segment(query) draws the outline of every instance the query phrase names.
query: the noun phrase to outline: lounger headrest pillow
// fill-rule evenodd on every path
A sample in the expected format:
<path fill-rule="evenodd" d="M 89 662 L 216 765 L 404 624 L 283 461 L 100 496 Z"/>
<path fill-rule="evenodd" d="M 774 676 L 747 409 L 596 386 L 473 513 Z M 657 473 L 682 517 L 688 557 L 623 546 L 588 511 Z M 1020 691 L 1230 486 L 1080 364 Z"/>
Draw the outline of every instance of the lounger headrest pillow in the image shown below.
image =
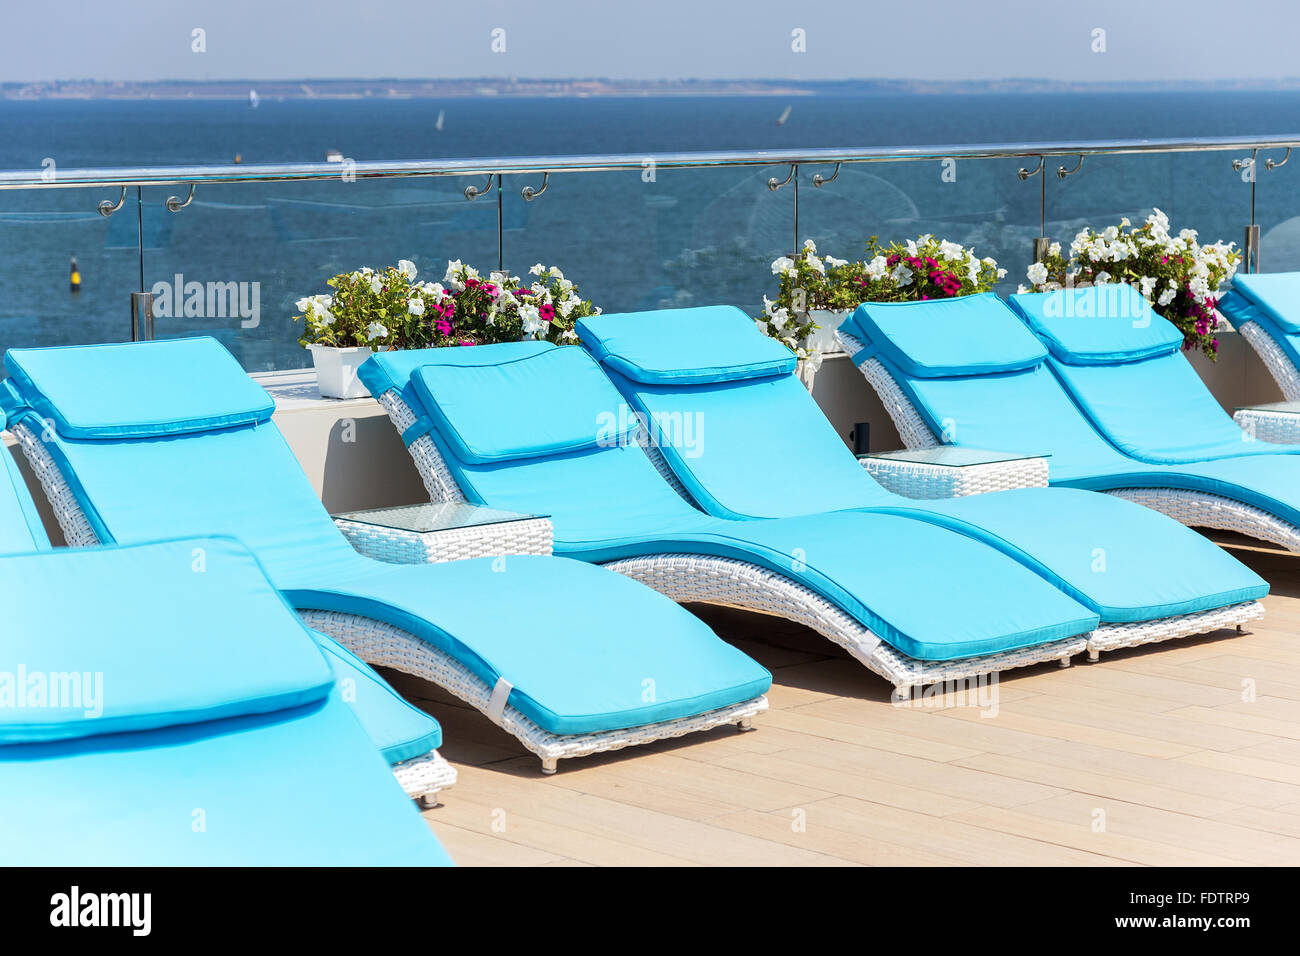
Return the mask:
<path fill-rule="evenodd" d="M 451 347 L 397 350 L 375 353 L 358 368 L 357 375 L 373 396 L 378 397 L 391 390 L 403 392 L 410 383 L 414 373 L 422 366 L 440 364 L 471 365 L 477 362 L 496 364 L 508 359 L 519 358 L 556 348 L 555 344 L 542 340 L 531 340 L 521 342 L 496 344 L 485 354 L 483 347 Z"/>
<path fill-rule="evenodd" d="M 1240 274 L 1234 277 L 1232 287 L 1260 310 L 1283 332 L 1289 334 L 1300 334 L 1300 272 L 1267 274 Z"/>
<path fill-rule="evenodd" d="M 723 382 L 790 374 L 796 369 L 797 359 L 789 349 L 761 332 L 750 317 L 733 306 L 706 307 L 594 316 L 579 320 L 575 329 L 583 343 L 604 366 L 632 381 L 643 384 L 678 385 Z"/>
<path fill-rule="evenodd" d="M 1138 290 L 1128 284 L 1107 284 L 1043 293 L 1014 294 L 1008 299 L 1011 305 L 1042 340 L 1057 360 L 1069 365 L 1100 365 L 1126 363 L 1173 353 L 1181 346 L 1184 336 L 1172 323 L 1155 313 Z"/>
<path fill-rule="evenodd" d="M 483 364 L 499 347 L 490 345 L 461 350 L 476 353 L 473 365 L 440 364 L 423 366 L 414 373 L 412 382 L 435 429 L 461 461 L 471 464 L 484 464 L 562 454 L 621 443 L 636 431 L 638 421 L 588 352 L 578 347 L 556 348 L 494 364 Z"/>
<path fill-rule="evenodd" d="M 961 297 L 897 303 L 863 303 L 840 327 L 870 347 L 858 355 L 862 361 L 877 353 L 910 378 L 946 378 L 1010 372 L 1036 367 L 1046 358 L 1046 350 L 994 294 L 988 293 Z"/>
<path fill-rule="evenodd" d="M 237 540 L 213 537 L 122 547 L 69 549 L 0 558 L 0 603 L 5 607 L 5 652 L 0 661 L 0 745 L 108 735 L 268 713 L 320 702 L 330 693 L 335 678 L 319 647 L 268 580 L 257 560 Z"/>
<path fill-rule="evenodd" d="M 70 439 L 119 439 L 175 435 L 268 421 L 276 407 L 269 394 L 247 376 L 234 357 L 217 341 L 209 337 L 67 348 L 9 349 L 4 363 L 24 404 L 42 418 L 53 420 L 57 434 Z"/>

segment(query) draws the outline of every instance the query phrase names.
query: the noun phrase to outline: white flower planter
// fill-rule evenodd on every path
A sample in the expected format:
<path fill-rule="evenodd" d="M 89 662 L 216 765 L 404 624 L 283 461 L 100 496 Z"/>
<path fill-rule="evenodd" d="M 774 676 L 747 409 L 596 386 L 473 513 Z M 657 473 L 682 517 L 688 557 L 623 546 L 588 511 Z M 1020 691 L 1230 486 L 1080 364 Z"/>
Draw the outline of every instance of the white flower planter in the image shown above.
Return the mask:
<path fill-rule="evenodd" d="M 813 310 L 806 314 L 819 328 L 810 335 L 807 340 L 807 347 L 821 351 L 824 355 L 835 354 L 843 351 L 835 335 L 835 331 L 851 313 L 847 310 Z"/>
<path fill-rule="evenodd" d="M 308 348 L 312 356 L 321 395 L 326 398 L 349 399 L 368 397 L 370 393 L 356 375 L 358 367 L 374 353 L 370 347 L 354 347 L 342 348 L 311 344 Z"/>
<path fill-rule="evenodd" d="M 801 321 L 811 320 L 820 327 L 805 338 L 802 344 L 805 349 L 821 353 L 823 359 L 828 356 L 844 354 L 834 332 L 849 314 L 849 310 L 813 310 L 800 316 Z M 817 369 L 805 360 L 799 360 L 797 368 L 797 376 L 809 391 L 813 391 Z"/>

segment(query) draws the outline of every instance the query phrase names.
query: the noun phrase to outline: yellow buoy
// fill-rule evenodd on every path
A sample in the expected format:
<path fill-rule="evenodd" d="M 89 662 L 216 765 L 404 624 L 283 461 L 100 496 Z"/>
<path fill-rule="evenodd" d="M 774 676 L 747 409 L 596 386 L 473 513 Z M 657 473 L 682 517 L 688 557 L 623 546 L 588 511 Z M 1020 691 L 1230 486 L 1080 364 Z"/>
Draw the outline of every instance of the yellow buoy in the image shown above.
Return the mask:
<path fill-rule="evenodd" d="M 82 281 L 76 258 L 72 256 L 70 266 L 70 291 L 77 294 L 80 290 Z"/>

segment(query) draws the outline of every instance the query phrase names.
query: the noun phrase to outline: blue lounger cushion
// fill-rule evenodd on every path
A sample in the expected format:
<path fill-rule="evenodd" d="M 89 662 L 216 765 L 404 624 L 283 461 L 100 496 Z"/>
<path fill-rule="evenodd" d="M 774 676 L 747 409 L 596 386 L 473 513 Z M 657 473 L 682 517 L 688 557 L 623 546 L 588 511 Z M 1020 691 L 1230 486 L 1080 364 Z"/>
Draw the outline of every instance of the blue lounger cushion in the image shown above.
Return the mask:
<path fill-rule="evenodd" d="M 1285 272 L 1287 273 L 1237 274 L 1233 279 L 1231 288 L 1247 299 L 1265 314 L 1280 331 L 1287 335 L 1299 335 L 1300 329 L 1300 272 Z"/>
<path fill-rule="evenodd" d="M 852 508 L 901 514 L 947 527 L 998 548 L 1099 614 L 1104 623 L 1130 622 L 1197 612 L 1258 596 L 1260 579 L 1223 551 L 1175 521 L 1127 501 L 1065 489 L 1026 489 L 947 501 L 920 501 L 889 493 L 867 474 L 794 374 L 720 383 L 641 384 L 611 371 L 610 379 L 659 437 L 658 447 L 683 485 L 710 515 L 732 518 L 785 517 Z M 750 337 L 764 337 L 746 317 L 738 314 L 726 329 L 738 351 Z M 1163 559 L 1170 553 L 1192 553 L 1204 559 L 1204 574 L 1190 574 Z M 659 313 L 646 313 L 637 320 L 653 332 Z M 1097 574 L 1098 548 L 1105 554 L 1109 574 Z M 683 345 L 681 362 L 692 363 L 691 349 Z"/>
<path fill-rule="evenodd" d="M 854 356 L 859 365 L 877 351 L 911 377 L 932 378 L 1014 371 L 1037 366 L 1046 356 L 1047 352 L 1032 334 L 1023 329 L 996 336 L 986 336 L 980 323 L 993 304 L 1002 304 L 992 293 L 930 301 L 923 321 L 908 307 L 911 303 L 863 303 L 840 327 L 871 347 Z"/>
<path fill-rule="evenodd" d="M 398 392 L 408 405 L 414 408 L 420 406 L 411 381 L 413 373 L 420 367 L 428 363 L 472 364 L 478 349 L 473 347 L 438 348 L 395 350 L 376 353 L 358 369 L 357 375 L 373 396 L 378 397 L 391 390 Z M 523 357 L 556 348 L 555 344 L 545 341 L 529 341 L 499 345 L 509 357 Z M 428 424 L 423 422 L 407 440 L 408 444 L 428 431 Z"/>
<path fill-rule="evenodd" d="M 345 649 L 324 635 L 316 634 L 317 643 L 328 656 L 337 684 L 344 689 L 343 698 L 351 705 L 372 740 L 393 764 L 425 754 L 441 745 L 441 729 L 432 717 L 414 708 L 393 691 L 379 675 Z M 11 456 L 6 452 L 0 452 L 0 554 L 48 550 L 50 544 L 33 502 Z"/>
<path fill-rule="evenodd" d="M 40 517 L 15 460 L 7 447 L 0 443 L 0 554 L 19 553 L 49 547 L 49 541 Z M 0 431 L 7 425 L 6 413 L 0 408 Z"/>
<path fill-rule="evenodd" d="M 585 317 L 576 324 L 577 335 L 602 365 L 635 381 L 650 384 L 720 382 L 785 374 L 795 370 L 797 359 L 787 347 L 764 335 L 746 339 L 739 347 L 729 332 L 731 324 L 739 319 L 753 326 L 753 322 L 735 306 L 710 306 L 661 312 L 616 314 Z M 690 362 L 681 362 L 681 342 L 690 342 Z"/>
<path fill-rule="evenodd" d="M 236 536 L 260 558 L 276 586 L 296 608 L 361 614 L 414 633 L 457 659 L 490 687 L 503 677 L 513 685 L 508 703 L 552 734 L 595 733 L 690 716 L 753 699 L 771 686 L 768 671 L 715 636 L 703 623 L 660 594 L 625 578 L 575 562 L 539 557 L 508 557 L 503 564 L 492 558 L 429 566 L 396 566 L 361 557 L 338 532 L 277 428 L 270 422 L 162 438 L 70 439 L 56 433 L 47 445 L 102 542 L 139 542 L 169 535 L 218 531 Z M 564 673 L 589 675 L 583 686 L 565 686 Z M 643 697 L 645 679 L 654 678 L 658 689 L 653 702 Z"/>
<path fill-rule="evenodd" d="M 1220 297 L 1217 307 L 1219 312 L 1238 327 L 1248 322 L 1254 322 L 1272 338 L 1293 366 L 1300 368 L 1300 274 L 1293 273 L 1240 275 L 1234 277 L 1231 288 Z"/>
<path fill-rule="evenodd" d="M 1127 285 L 1110 285 L 1075 291 L 1064 301 L 1059 293 L 1013 295 L 1010 300 L 1012 306 L 1052 347 L 1051 368 L 1098 430 L 1119 450 L 1138 461 L 1172 464 L 1246 456 L 1300 453 L 1300 447 L 1262 442 L 1240 428 L 1222 408 L 1181 351 L 1182 333 L 1171 323 L 1154 313 L 1138 291 Z M 1087 319 L 1055 317 L 1074 308 L 1075 300 Z M 1070 343 L 1068 347 L 1053 345 L 1058 339 Z"/>
<path fill-rule="evenodd" d="M 1183 344 L 1184 336 L 1171 322 L 1156 313 L 1137 289 L 1127 284 L 1118 283 L 1059 290 L 1047 293 L 1021 293 L 1010 296 L 1007 300 L 1047 347 L 1054 358 L 1068 365 L 1105 365 L 1175 354 Z"/>
<path fill-rule="evenodd" d="M 275 407 L 269 395 L 244 374 L 233 357 L 212 338 L 199 338 L 121 345 L 86 346 L 75 349 L 9 349 L 4 363 L 16 386 L 37 416 L 53 420 L 60 435 L 83 439 L 155 436 L 177 434 L 268 421 Z M 132 388 L 116 388 L 106 378 L 108 371 L 131 382 Z"/>
<path fill-rule="evenodd" d="M 332 695 L 326 702 L 293 710 L 154 730 L 32 744 L 0 746 L 0 866 L 295 866 L 451 865 L 451 860 L 357 724 L 347 704 Z M 88 797 L 87 781 L 96 781 Z"/>
<path fill-rule="evenodd" d="M 0 595 L 11 619 L 0 674 L 0 857 L 2 865 L 425 865 L 450 863 L 334 685 L 330 664 L 244 548 L 228 538 L 198 538 L 116 548 L 66 549 L 0 558 Z M 87 802 L 85 780 L 94 780 L 94 799 Z"/>
<path fill-rule="evenodd" d="M 312 632 L 317 644 L 326 656 L 334 675 L 334 682 L 339 698 L 349 705 L 369 737 L 391 765 L 425 755 L 441 746 L 443 741 L 441 727 L 434 718 L 405 701 L 379 674 L 348 650 L 324 634 Z"/>
<path fill-rule="evenodd" d="M 285 709 L 321 701 L 333 686 L 333 673 L 317 645 L 279 595 L 268 587 L 263 570 L 247 550 L 231 539 L 203 538 L 128 548 L 80 549 L 59 553 L 58 571 L 77 583 L 76 600 L 56 601 L 57 615 L 50 610 L 47 561 L 10 562 L 0 586 L 10 623 L 4 649 L 22 673 L 45 675 L 98 676 L 106 693 L 92 703 L 69 693 L 71 685 L 40 690 L 43 678 L 32 686 L 51 699 L 28 706 L 20 702 L 29 689 L 0 677 L 1 744 L 150 729 Z M 132 594 L 132 614 L 105 613 Z M 6 708 L 6 692 L 20 701 Z"/>
<path fill-rule="evenodd" d="M 1138 461 L 1122 452 L 1095 428 L 1062 383 L 1055 363 L 1015 372 L 937 379 L 913 378 L 886 362 L 886 366 L 935 435 L 944 434 L 953 445 L 1050 455 L 1050 482 L 1098 491 L 1137 487 L 1160 487 L 1216 494 L 1246 503 L 1294 524 L 1300 524 L 1300 496 L 1293 489 L 1300 486 L 1300 460 L 1293 455 L 1267 455 L 1174 464 Z M 1003 306 L 989 308 L 982 324 L 989 336 L 1003 335 L 1019 318 Z M 923 312 L 930 303 L 914 303 L 917 312 Z"/>
<path fill-rule="evenodd" d="M 908 518 L 868 514 L 817 515 L 772 521 L 731 521 L 700 514 L 670 489 L 638 446 L 620 443 L 564 454 L 485 464 L 465 461 L 437 427 L 432 433 L 462 489 L 473 500 L 499 508 L 547 512 L 554 521 L 557 552 L 595 562 L 666 553 L 694 553 L 740 560 L 788 577 L 829 599 L 904 653 L 924 660 L 946 660 L 1044 643 L 1087 631 L 1096 624 L 1097 616 L 1013 561 L 964 536 Z M 585 400 L 590 418 L 622 401 L 608 381 L 584 374 L 595 360 L 583 350 L 564 348 L 547 361 L 547 372 L 570 384 L 574 400 Z M 497 376 L 480 382 L 483 388 L 510 393 L 523 380 L 518 367 L 541 358 L 509 359 L 482 369 Z M 440 417 L 454 419 L 457 427 L 473 427 L 465 419 L 481 413 L 479 406 L 459 402 Z M 437 385 L 455 373 L 444 366 L 424 366 L 417 375 Z M 937 603 L 928 596 L 934 586 L 944 589 L 945 600 Z M 475 348 L 481 360 L 490 357 L 493 346 Z M 427 399 L 437 390 L 423 389 Z"/>
<path fill-rule="evenodd" d="M 603 442 L 618 443 L 631 435 L 637 427 L 636 419 L 621 400 L 594 417 L 580 399 L 584 385 L 569 376 L 604 377 L 597 366 L 576 367 L 564 361 L 565 349 L 556 349 L 515 361 L 512 376 L 501 376 L 494 367 L 449 365 L 428 366 L 415 370 L 413 380 L 440 431 L 455 447 L 460 458 L 478 464 L 549 455 L 597 447 Z M 459 414 L 464 405 L 473 406 L 472 414 Z"/>

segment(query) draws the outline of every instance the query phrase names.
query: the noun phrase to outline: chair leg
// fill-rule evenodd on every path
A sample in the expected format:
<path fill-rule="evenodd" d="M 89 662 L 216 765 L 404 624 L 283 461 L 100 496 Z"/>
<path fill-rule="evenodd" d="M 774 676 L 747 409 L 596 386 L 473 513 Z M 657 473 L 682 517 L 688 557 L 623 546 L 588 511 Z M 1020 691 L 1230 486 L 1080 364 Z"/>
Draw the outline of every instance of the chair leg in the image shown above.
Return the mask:
<path fill-rule="evenodd" d="M 745 718 L 737 722 L 737 727 L 740 732 L 747 732 L 753 730 L 752 719 L 750 718 Z"/>
<path fill-rule="evenodd" d="M 542 771 L 544 775 L 551 775 L 556 773 L 558 760 L 555 758 L 545 758 L 542 762 Z"/>
<path fill-rule="evenodd" d="M 422 810 L 427 810 L 436 808 L 442 805 L 437 791 L 432 793 L 419 795 L 418 804 Z"/>
<path fill-rule="evenodd" d="M 1090 648 L 1088 651 L 1088 659 L 1089 663 L 1095 663 L 1099 661 L 1100 655 L 1100 649 Z"/>
<path fill-rule="evenodd" d="M 1058 664 L 1059 668 L 1066 668 L 1070 667 L 1072 662 L 1071 657 L 1067 655 L 1060 658 Z"/>

